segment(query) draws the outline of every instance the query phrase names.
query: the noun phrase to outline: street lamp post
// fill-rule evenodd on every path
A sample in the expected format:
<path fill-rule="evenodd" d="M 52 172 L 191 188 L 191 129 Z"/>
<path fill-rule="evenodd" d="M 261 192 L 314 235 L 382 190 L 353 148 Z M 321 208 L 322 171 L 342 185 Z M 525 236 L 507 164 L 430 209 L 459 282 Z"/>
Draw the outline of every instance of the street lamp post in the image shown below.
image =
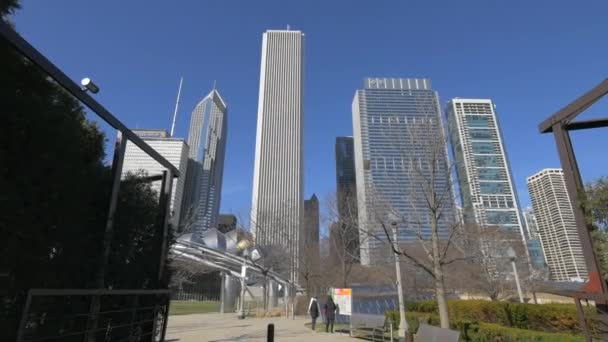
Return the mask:
<path fill-rule="evenodd" d="M 515 252 L 512 247 L 509 247 L 507 251 L 507 256 L 509 257 L 513 270 L 517 289 L 520 303 L 524 303 L 524 300 L 522 290 L 520 284 L 519 278 L 515 261 L 516 261 L 516 256 Z"/>
<path fill-rule="evenodd" d="M 241 271 L 241 286 L 240 307 L 239 318 L 244 319 L 245 317 L 245 309 L 244 307 L 245 303 L 246 283 L 247 267 L 248 269 L 247 262 L 248 257 L 252 262 L 258 261 L 261 257 L 260 250 L 256 247 L 251 249 L 247 247 L 247 248 L 243 250 L 243 263 Z"/>
<path fill-rule="evenodd" d="M 399 307 L 400 318 L 399 325 L 399 329 L 398 333 L 400 341 L 405 341 L 406 335 L 408 331 L 408 326 L 406 318 L 404 298 L 403 292 L 401 272 L 400 265 L 399 254 L 394 252 L 395 260 L 395 265 L 397 284 Z M 389 215 L 391 220 L 391 225 L 393 229 L 393 242 L 395 250 L 398 250 L 398 238 L 397 229 L 398 225 L 397 222 L 398 218 L 394 214 L 390 213 L 393 215 Z"/>

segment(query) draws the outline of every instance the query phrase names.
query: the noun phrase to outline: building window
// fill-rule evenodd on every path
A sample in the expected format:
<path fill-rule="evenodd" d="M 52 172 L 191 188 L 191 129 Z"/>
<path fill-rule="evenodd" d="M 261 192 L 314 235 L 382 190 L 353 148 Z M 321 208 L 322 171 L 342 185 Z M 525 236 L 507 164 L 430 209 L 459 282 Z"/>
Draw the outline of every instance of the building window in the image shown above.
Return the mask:
<path fill-rule="evenodd" d="M 475 141 L 471 143 L 471 146 L 474 154 L 496 154 L 495 146 L 493 142 L 489 141 Z"/>
<path fill-rule="evenodd" d="M 488 116 L 471 115 L 467 115 L 465 118 L 466 123 L 468 127 L 483 128 L 490 128 L 490 117 Z"/>
<path fill-rule="evenodd" d="M 479 180 L 500 180 L 502 179 L 501 174 L 501 170 L 497 169 L 480 169 L 476 170 L 478 171 Z"/>
<path fill-rule="evenodd" d="M 479 183 L 480 187 L 480 192 L 483 194 L 510 194 L 510 190 L 507 183 L 505 182 L 481 182 Z"/>
<path fill-rule="evenodd" d="M 488 224 L 494 224 L 498 225 L 509 224 L 515 224 L 517 223 L 513 214 L 513 212 L 507 211 L 486 211 L 486 220 Z"/>
<path fill-rule="evenodd" d="M 490 130 L 483 130 L 471 129 L 473 130 L 469 130 L 469 134 L 471 138 L 471 139 L 478 140 L 491 140 L 495 139 L 495 138 Z"/>
<path fill-rule="evenodd" d="M 500 162 L 499 156 L 489 155 L 476 155 L 474 156 L 475 164 L 478 167 L 495 167 L 502 166 L 498 163 Z"/>

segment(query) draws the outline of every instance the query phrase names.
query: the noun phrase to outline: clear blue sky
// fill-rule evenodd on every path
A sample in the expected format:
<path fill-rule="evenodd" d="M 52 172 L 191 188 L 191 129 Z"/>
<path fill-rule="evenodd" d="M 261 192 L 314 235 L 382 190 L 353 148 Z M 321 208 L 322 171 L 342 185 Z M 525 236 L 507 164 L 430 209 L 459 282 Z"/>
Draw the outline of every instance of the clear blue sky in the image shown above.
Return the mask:
<path fill-rule="evenodd" d="M 243 1 L 38 1 L 26 0 L 14 20 L 20 32 L 76 81 L 90 75 L 103 89 L 96 97 L 130 127 L 169 128 L 180 74 L 185 77 L 184 88 L 177 129 L 177 136 L 186 137 L 191 109 L 210 90 L 214 79 L 229 107 L 229 131 L 221 211 L 232 211 L 242 215 L 250 208 L 257 107 L 261 38 L 265 29 L 283 29 L 287 24 L 306 33 L 305 126 L 305 185 L 307 198 L 315 192 L 321 200 L 335 189 L 334 141 L 337 135 L 352 135 L 351 104 L 354 91 L 362 86 L 363 77 L 428 77 L 439 94 L 443 105 L 451 97 L 492 98 L 497 106 L 517 189 L 523 206 L 529 204 L 525 178 L 543 168 L 559 166 L 553 136 L 538 134 L 537 126 L 542 120 L 608 76 L 608 2 L 550 1 L 357 1 L 351 0 Z M 574 140 L 585 181 L 608 174 L 608 128 L 575 135 Z M 601 103 L 592 114 L 608 114 L 608 105 Z"/>

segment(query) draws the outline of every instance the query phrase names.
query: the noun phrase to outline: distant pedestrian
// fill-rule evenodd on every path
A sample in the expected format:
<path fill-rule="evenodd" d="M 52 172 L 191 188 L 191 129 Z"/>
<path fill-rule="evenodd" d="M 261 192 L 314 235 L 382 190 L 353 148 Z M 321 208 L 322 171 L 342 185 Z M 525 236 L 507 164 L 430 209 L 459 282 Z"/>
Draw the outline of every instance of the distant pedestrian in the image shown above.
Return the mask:
<path fill-rule="evenodd" d="M 330 296 L 329 295 L 327 301 L 325 305 L 326 325 L 326 332 L 330 332 L 333 333 L 334 327 L 335 318 L 337 307 L 333 301 L 332 297 Z"/>
<path fill-rule="evenodd" d="M 319 306 L 316 298 L 312 296 L 309 306 L 309 313 L 311 317 L 312 323 L 312 330 L 315 331 L 316 321 L 319 316 Z"/>

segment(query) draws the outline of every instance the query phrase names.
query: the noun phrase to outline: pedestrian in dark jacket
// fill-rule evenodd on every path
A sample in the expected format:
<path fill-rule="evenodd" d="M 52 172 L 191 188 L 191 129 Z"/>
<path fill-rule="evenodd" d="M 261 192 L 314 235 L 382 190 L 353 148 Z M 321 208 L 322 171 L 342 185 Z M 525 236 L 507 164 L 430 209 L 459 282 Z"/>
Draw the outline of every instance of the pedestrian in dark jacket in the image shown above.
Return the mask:
<path fill-rule="evenodd" d="M 337 307 L 333 301 L 332 297 L 330 296 L 329 295 L 327 300 L 326 307 L 326 332 L 330 332 L 333 333 L 335 318 Z M 331 330 L 330 328 L 331 325 Z"/>
<path fill-rule="evenodd" d="M 311 317 L 312 323 L 312 330 L 315 331 L 316 321 L 319 315 L 319 306 L 316 298 L 312 296 L 311 301 L 309 307 L 309 313 Z"/>

